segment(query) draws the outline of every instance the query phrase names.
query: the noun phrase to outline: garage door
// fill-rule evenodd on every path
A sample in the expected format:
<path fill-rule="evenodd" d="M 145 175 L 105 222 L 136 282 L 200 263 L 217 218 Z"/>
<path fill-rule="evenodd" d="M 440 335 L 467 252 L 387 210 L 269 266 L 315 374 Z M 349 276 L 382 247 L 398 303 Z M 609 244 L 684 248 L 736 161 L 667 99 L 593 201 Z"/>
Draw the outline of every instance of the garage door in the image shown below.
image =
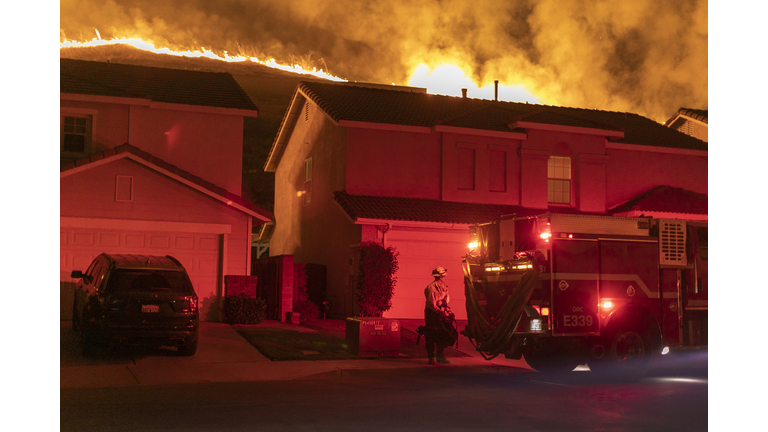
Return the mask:
<path fill-rule="evenodd" d="M 466 314 L 461 257 L 467 253 L 468 231 L 444 230 L 400 230 L 393 228 L 387 233 L 386 246 L 393 246 L 399 252 L 397 281 L 391 309 L 385 313 L 385 317 L 405 319 L 424 319 L 424 289 L 432 280 L 431 271 L 439 265 L 449 269 L 445 280 L 448 285 L 451 300 L 450 305 L 457 319 L 466 319 Z"/>
<path fill-rule="evenodd" d="M 70 278 L 71 270 L 85 271 L 93 259 L 102 252 L 120 254 L 170 255 L 178 259 L 186 268 L 201 303 L 201 317 L 205 317 L 207 303 L 204 299 L 216 295 L 218 282 L 220 278 L 220 234 L 200 233 L 73 228 L 61 227 L 60 261 L 61 279 L 61 307 L 62 319 L 70 319 L 74 292 L 74 280 Z"/>

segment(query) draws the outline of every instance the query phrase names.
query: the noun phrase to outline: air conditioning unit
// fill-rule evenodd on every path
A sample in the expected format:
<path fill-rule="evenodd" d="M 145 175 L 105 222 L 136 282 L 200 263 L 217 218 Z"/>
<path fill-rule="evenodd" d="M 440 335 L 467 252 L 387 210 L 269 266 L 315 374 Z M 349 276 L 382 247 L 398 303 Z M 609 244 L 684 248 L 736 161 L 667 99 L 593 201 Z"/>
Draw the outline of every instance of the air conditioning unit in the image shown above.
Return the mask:
<path fill-rule="evenodd" d="M 686 222 L 682 220 L 666 219 L 659 219 L 659 253 L 660 265 L 683 266 L 687 266 L 687 257 L 685 249 L 686 243 Z"/>

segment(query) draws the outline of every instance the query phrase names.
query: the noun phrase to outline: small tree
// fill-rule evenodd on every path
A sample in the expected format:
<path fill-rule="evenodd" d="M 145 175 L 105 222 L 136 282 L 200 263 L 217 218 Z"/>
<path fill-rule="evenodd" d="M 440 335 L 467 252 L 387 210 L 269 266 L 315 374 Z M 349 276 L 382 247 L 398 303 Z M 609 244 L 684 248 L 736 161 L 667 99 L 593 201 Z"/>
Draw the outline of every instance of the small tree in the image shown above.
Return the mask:
<path fill-rule="evenodd" d="M 358 271 L 358 277 L 356 283 L 356 296 L 358 305 L 363 316 L 374 317 L 381 317 L 385 311 L 389 310 L 392 305 L 391 301 L 394 291 L 398 266 L 397 257 L 399 253 L 391 246 L 385 248 L 377 242 L 371 241 L 365 241 L 360 243 L 359 251 L 360 255 Z"/>

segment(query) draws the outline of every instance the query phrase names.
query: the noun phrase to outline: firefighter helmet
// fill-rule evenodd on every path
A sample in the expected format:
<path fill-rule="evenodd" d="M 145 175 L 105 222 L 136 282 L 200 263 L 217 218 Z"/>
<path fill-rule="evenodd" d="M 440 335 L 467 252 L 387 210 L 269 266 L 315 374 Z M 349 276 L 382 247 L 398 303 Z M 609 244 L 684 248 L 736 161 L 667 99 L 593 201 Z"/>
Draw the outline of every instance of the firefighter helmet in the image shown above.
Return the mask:
<path fill-rule="evenodd" d="M 439 266 L 432 271 L 432 276 L 444 276 L 447 272 L 448 271 L 444 268 L 440 266 Z"/>

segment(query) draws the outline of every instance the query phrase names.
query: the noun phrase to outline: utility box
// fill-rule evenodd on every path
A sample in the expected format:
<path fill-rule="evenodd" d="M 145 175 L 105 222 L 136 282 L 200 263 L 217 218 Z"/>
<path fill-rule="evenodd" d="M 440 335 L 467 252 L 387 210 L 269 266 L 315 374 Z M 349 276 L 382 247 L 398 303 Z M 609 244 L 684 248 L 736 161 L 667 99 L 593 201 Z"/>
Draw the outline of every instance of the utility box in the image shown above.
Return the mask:
<path fill-rule="evenodd" d="M 374 357 L 399 356 L 400 350 L 400 343 L 401 333 L 399 320 L 395 319 L 379 318 L 347 318 L 346 323 L 346 340 L 348 349 L 351 353 L 361 357 Z"/>

